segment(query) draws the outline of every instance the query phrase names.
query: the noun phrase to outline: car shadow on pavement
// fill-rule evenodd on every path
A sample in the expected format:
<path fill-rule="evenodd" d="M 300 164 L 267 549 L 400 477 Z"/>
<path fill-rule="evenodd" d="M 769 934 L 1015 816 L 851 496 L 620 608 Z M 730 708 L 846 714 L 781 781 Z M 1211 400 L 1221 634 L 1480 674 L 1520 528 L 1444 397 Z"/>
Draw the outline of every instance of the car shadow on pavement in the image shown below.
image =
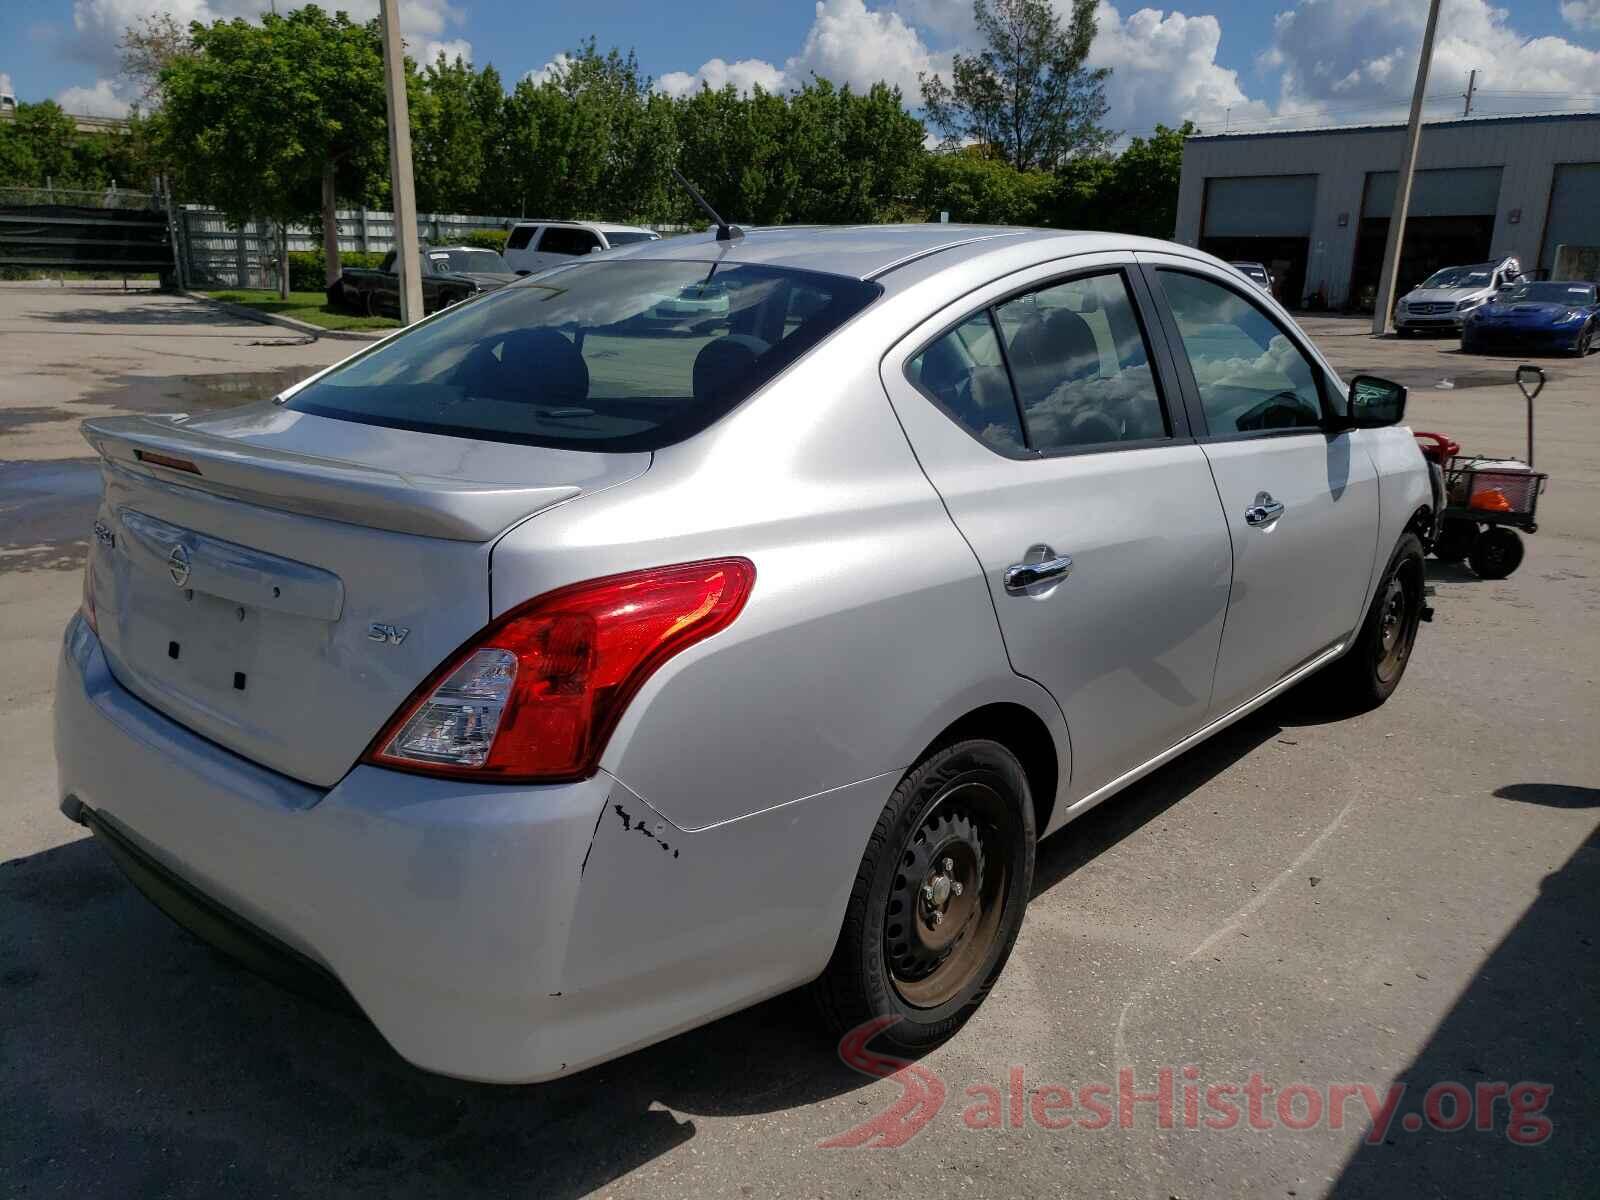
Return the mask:
<path fill-rule="evenodd" d="M 311 1002 L 245 972 L 171 923 L 124 881 L 103 849 L 86 838 L 0 866 L 0 1193 L 142 1196 L 364 1195 L 575 1196 L 596 1190 L 697 1136 L 695 1116 L 755 1117 L 826 1099 L 871 1082 L 844 1066 L 814 1021 L 804 994 L 793 993 L 553 1084 L 523 1087 L 478 1085 L 424 1073 L 401 1060 L 367 1021 Z"/>
<path fill-rule="evenodd" d="M 1544 878 L 1538 897 L 1487 958 L 1415 1059 L 1395 1077 L 1406 1086 L 1387 1131 L 1364 1141 L 1346 1163 L 1330 1194 L 1337 1196 L 1593 1196 L 1600 1185 L 1600 1092 L 1594 1074 L 1600 1058 L 1600 959 L 1595 946 L 1600 919 L 1600 826 L 1564 865 Z M 1588 793 L 1587 804 L 1600 803 L 1596 789 L 1515 783 L 1495 793 L 1518 800 L 1528 790 Z"/>
<path fill-rule="evenodd" d="M 263 324 L 225 311 L 212 305 L 175 295 L 162 296 L 163 303 L 153 303 L 147 293 L 138 304 L 91 304 L 74 308 L 41 309 L 20 314 L 18 321 L 68 325 L 102 325 L 134 327 L 209 326 L 236 326 L 242 331 L 262 331 Z"/>

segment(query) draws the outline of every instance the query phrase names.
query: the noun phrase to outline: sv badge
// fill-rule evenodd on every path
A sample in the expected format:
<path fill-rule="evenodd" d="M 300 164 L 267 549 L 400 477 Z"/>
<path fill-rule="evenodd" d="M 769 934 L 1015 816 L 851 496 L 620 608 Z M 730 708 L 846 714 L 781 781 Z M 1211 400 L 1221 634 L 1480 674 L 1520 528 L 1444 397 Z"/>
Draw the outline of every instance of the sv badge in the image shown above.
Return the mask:
<path fill-rule="evenodd" d="M 373 641 L 397 646 L 403 643 L 409 634 L 410 628 L 381 623 L 372 623 L 369 627 L 368 638 Z"/>

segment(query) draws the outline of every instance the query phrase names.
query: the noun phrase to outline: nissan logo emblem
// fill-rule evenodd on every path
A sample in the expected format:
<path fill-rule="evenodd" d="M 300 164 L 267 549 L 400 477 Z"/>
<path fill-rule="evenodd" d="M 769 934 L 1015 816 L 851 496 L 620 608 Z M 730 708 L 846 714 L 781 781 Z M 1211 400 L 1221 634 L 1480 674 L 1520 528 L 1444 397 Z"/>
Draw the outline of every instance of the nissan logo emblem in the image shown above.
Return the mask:
<path fill-rule="evenodd" d="M 173 547 L 168 560 L 168 572 L 176 586 L 182 588 L 187 584 L 190 576 L 190 556 L 184 545 L 178 544 Z"/>

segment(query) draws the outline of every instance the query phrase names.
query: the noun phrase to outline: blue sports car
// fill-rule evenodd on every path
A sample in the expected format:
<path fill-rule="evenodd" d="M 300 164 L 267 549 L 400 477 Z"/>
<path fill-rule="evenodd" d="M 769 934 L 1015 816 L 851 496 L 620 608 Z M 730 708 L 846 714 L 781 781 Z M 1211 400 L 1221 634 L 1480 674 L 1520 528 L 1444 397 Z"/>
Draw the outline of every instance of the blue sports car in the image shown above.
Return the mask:
<path fill-rule="evenodd" d="M 1580 281 L 1541 281 L 1523 283 L 1504 289 L 1469 315 L 1463 327 L 1461 349 L 1466 352 L 1543 350 L 1566 352 L 1581 356 L 1600 346 L 1600 304 L 1595 283 Z"/>

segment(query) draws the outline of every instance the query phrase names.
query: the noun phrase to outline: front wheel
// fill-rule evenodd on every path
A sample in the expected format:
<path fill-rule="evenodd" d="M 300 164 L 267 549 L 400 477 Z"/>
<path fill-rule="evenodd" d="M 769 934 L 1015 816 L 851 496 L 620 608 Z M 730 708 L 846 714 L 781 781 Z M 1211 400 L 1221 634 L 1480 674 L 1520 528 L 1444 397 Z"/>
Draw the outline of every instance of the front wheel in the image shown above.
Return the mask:
<path fill-rule="evenodd" d="M 1015 756 L 995 741 L 974 739 L 935 752 L 918 764 L 895 789 L 876 825 L 860 865 L 833 956 L 812 990 L 825 1021 L 839 1034 L 876 1018 L 896 1018 L 881 1036 L 904 1049 L 926 1048 L 951 1036 L 980 1005 L 1002 970 L 1018 935 L 1032 884 L 1036 835 L 1031 794 L 1024 771 Z"/>
<path fill-rule="evenodd" d="M 1409 662 L 1423 613 L 1425 572 L 1422 545 L 1415 534 L 1407 532 L 1400 539 L 1352 648 L 1329 669 L 1329 680 L 1340 700 L 1355 709 L 1371 709 L 1385 702 L 1397 687 Z"/>

